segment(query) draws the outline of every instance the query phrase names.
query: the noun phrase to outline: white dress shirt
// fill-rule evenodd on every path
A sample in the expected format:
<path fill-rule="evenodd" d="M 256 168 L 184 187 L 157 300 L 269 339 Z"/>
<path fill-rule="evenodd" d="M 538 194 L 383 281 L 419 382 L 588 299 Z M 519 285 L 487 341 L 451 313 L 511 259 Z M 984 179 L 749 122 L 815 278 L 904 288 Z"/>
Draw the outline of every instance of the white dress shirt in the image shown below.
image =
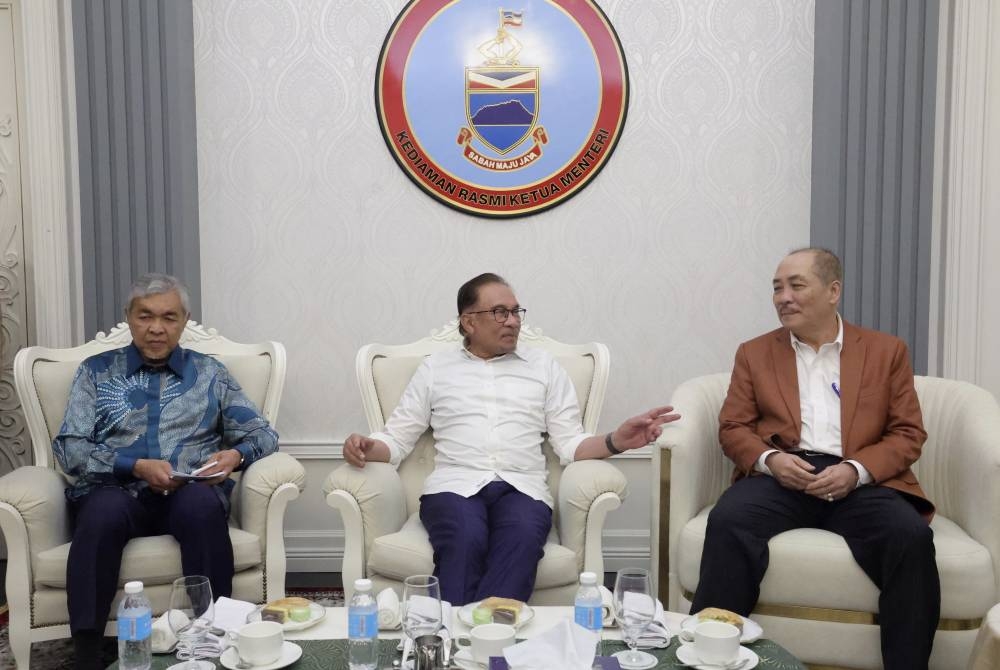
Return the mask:
<path fill-rule="evenodd" d="M 801 431 L 798 448 L 802 450 L 843 457 L 841 429 L 840 358 L 843 345 L 843 323 L 838 313 L 838 335 L 833 342 L 822 344 L 817 352 L 790 332 L 791 345 L 795 351 L 801 422 Z M 858 470 L 858 486 L 872 482 L 872 476 L 860 462 L 849 458 L 848 462 Z M 765 463 L 767 456 L 778 450 L 770 449 L 758 458 L 756 470 L 771 474 Z"/>
<path fill-rule="evenodd" d="M 564 465 L 574 460 L 578 445 L 591 434 L 583 432 L 575 389 L 564 369 L 547 351 L 519 346 L 515 352 L 484 361 L 459 346 L 427 357 L 415 373 L 383 430 L 370 436 L 388 445 L 391 465 L 397 466 L 411 451 L 428 426 L 432 428 L 436 444 L 435 469 L 424 482 L 423 494 L 452 492 L 469 498 L 494 479 L 502 479 L 523 493 L 552 507 L 554 502 L 547 484 L 547 467 L 541 448 L 544 432 Z"/>

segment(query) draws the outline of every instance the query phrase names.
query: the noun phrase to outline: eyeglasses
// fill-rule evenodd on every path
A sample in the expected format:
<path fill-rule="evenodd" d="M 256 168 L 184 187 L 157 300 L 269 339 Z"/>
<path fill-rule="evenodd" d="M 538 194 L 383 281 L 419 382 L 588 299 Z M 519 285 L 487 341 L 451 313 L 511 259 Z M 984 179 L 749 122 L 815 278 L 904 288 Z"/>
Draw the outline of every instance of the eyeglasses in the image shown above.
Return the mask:
<path fill-rule="evenodd" d="M 518 320 L 522 320 L 526 312 L 526 308 L 521 308 L 509 309 L 505 307 L 497 307 L 490 310 L 485 310 L 466 312 L 466 314 L 473 314 L 492 313 L 493 316 L 496 322 L 503 323 L 512 315 Z"/>

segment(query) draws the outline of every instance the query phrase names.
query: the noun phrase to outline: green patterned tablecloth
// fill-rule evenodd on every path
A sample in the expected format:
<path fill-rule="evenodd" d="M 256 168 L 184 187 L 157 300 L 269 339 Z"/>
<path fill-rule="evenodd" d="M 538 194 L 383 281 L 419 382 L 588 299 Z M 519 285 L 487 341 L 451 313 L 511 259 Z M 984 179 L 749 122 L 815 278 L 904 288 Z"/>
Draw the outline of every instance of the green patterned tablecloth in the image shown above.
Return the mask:
<path fill-rule="evenodd" d="M 289 670 L 346 670 L 348 666 L 347 659 L 347 641 L 343 639 L 335 640 L 299 640 L 293 641 L 302 647 L 303 655 L 297 662 L 289 666 Z M 805 670 L 805 666 L 788 652 L 772 641 L 765 639 L 746 645 L 761 657 L 757 668 L 769 670 Z M 683 667 L 678 664 L 676 653 L 678 643 L 676 637 L 668 648 L 647 650 L 660 660 L 656 670 L 667 670 Z M 379 668 L 391 668 L 392 660 L 399 657 L 398 640 L 379 640 Z M 153 659 L 152 670 L 162 670 L 177 662 L 173 655 L 154 655 Z M 626 648 L 623 642 L 617 641 L 604 641 L 604 653 L 608 655 Z M 218 668 L 222 668 L 221 663 L 214 659 Z M 117 670 L 117 664 L 110 667 Z"/>

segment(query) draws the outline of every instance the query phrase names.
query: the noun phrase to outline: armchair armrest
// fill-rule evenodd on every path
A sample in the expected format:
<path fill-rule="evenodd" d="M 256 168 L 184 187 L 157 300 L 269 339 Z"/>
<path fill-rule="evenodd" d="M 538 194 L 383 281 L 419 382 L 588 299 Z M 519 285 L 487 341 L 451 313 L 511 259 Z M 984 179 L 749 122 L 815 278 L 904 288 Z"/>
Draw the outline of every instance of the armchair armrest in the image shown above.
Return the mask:
<path fill-rule="evenodd" d="M 584 460 L 571 463 L 564 470 L 559 481 L 557 523 L 560 542 L 577 554 L 578 568 L 603 574 L 602 531 L 607 514 L 618 507 L 627 496 L 627 479 L 613 464 L 603 460 Z"/>
<path fill-rule="evenodd" d="M 29 556 L 71 541 L 70 525 L 67 502 L 65 496 L 66 480 L 56 470 L 38 466 L 23 466 L 0 478 L 0 504 L 5 504 L 5 511 L 13 524 L 18 517 L 23 525 Z M 3 527 L 10 548 L 13 539 L 7 533 L 8 524 L 4 522 Z"/>
<path fill-rule="evenodd" d="M 366 576 L 365 562 L 372 542 L 376 537 L 400 531 L 407 518 L 403 487 L 397 471 L 390 464 L 372 462 L 361 468 L 345 464 L 332 471 L 323 486 L 327 504 L 341 513 L 345 529 L 345 551 L 342 572 L 343 582 L 348 593 L 352 592 L 354 580 Z"/>
<path fill-rule="evenodd" d="M 303 466 L 293 457 L 284 453 L 276 452 L 253 463 L 242 475 L 235 492 L 239 502 L 234 507 L 238 514 L 238 520 L 242 529 L 255 534 L 260 538 L 264 555 L 266 581 L 265 601 L 285 596 L 284 582 L 286 571 L 286 559 L 283 530 L 284 513 L 289 502 L 297 498 L 305 486 L 305 474 Z"/>

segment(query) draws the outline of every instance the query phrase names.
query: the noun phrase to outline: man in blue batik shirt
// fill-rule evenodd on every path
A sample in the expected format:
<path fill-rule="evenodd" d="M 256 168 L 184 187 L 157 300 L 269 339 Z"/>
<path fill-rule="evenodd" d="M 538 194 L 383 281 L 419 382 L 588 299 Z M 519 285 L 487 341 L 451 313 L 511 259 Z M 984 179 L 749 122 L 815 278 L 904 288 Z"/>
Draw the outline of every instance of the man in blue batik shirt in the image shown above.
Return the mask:
<path fill-rule="evenodd" d="M 183 574 L 208 576 L 215 597 L 231 595 L 234 560 L 228 529 L 229 494 L 234 484 L 228 475 L 277 450 L 277 436 L 221 362 L 177 345 L 189 315 L 187 290 L 174 276 L 148 273 L 133 284 L 125 314 L 134 341 L 129 346 L 90 357 L 80 365 L 73 382 L 63 424 L 52 448 L 63 471 L 75 480 L 66 491 L 75 524 L 67 568 L 67 598 L 78 668 L 99 668 L 103 633 L 117 587 L 123 548 L 132 537 L 172 534 L 180 545 Z M 200 467 L 212 479 L 190 482 L 171 476 L 172 471 L 189 474 Z"/>

